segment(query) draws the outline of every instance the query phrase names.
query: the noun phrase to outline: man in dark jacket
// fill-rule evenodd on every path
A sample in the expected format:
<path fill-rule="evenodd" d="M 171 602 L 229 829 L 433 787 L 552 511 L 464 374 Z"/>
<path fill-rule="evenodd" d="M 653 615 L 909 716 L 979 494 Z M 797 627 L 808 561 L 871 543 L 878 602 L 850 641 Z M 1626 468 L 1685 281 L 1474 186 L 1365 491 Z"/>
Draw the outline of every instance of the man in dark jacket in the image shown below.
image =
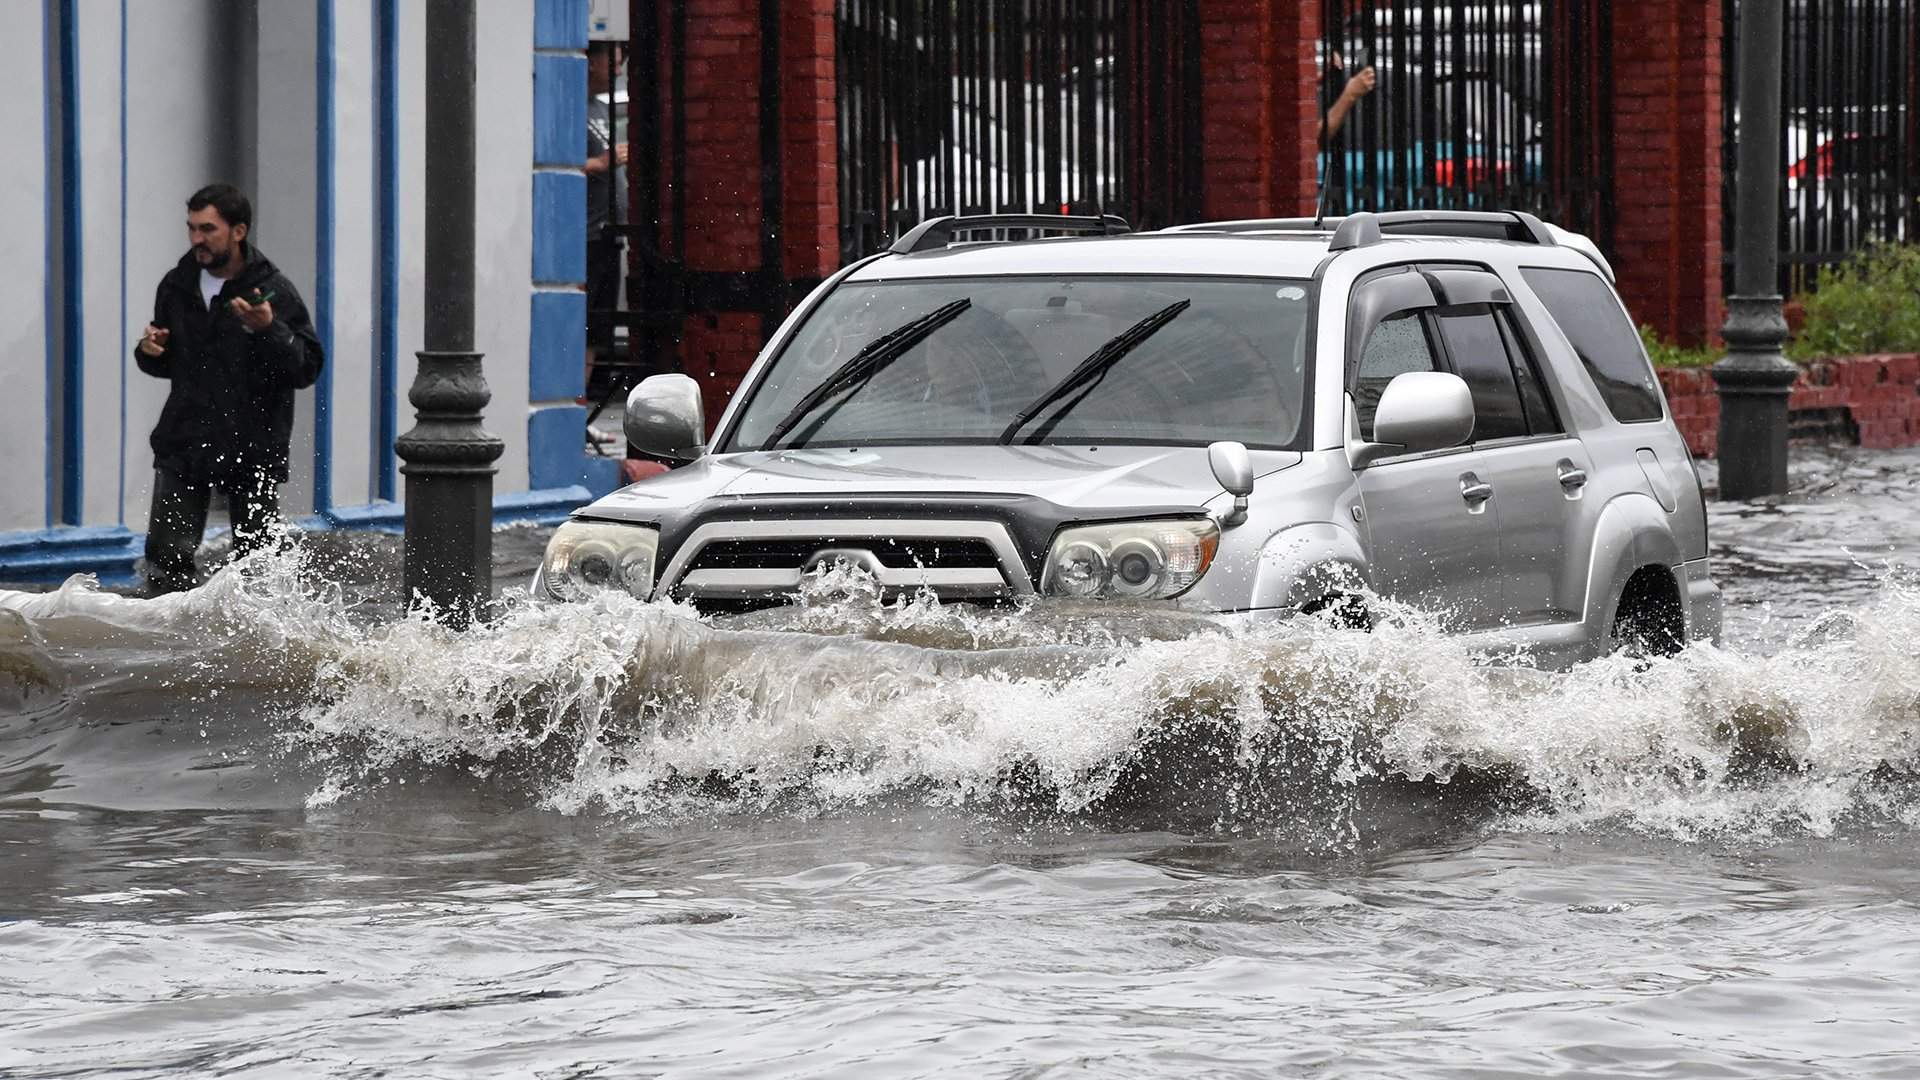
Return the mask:
<path fill-rule="evenodd" d="M 211 493 L 219 489 L 228 499 L 236 558 L 260 546 L 279 517 L 277 486 L 287 480 L 295 391 L 314 384 L 324 360 L 307 311 L 292 283 L 249 243 L 251 202 L 234 187 L 217 183 L 197 191 L 187 202 L 190 250 L 158 285 L 154 316 L 133 353 L 140 370 L 171 382 L 170 393 L 151 437 L 156 471 L 146 545 L 147 581 L 156 593 L 191 587 L 195 578 L 194 554 L 203 536 Z"/>

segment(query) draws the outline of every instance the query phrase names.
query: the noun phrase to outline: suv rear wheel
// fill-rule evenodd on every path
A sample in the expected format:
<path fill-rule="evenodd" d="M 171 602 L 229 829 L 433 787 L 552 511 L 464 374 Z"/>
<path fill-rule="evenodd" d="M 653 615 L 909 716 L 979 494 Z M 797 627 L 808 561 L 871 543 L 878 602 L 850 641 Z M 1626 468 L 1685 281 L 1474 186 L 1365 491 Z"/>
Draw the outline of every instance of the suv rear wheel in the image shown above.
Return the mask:
<path fill-rule="evenodd" d="M 1678 589 L 1669 570 L 1658 565 L 1639 568 L 1630 578 L 1619 601 L 1610 635 L 1609 652 L 1623 652 L 1636 657 L 1672 656 L 1680 652 L 1684 644 L 1684 621 Z"/>

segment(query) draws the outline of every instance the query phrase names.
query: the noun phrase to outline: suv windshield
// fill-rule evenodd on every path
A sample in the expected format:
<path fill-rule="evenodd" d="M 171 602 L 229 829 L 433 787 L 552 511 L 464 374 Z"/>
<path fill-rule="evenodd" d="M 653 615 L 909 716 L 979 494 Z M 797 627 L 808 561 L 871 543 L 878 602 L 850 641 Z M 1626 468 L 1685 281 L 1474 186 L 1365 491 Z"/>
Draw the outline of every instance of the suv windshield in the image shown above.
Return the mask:
<path fill-rule="evenodd" d="M 951 278 L 842 285 L 806 320 L 756 387 L 725 449 L 735 451 L 775 447 L 950 443 L 1134 443 L 1192 445 L 1235 439 L 1255 448 L 1296 448 L 1306 391 L 1306 331 L 1311 293 L 1309 282 L 1277 279 L 1111 277 L 1075 278 Z"/>

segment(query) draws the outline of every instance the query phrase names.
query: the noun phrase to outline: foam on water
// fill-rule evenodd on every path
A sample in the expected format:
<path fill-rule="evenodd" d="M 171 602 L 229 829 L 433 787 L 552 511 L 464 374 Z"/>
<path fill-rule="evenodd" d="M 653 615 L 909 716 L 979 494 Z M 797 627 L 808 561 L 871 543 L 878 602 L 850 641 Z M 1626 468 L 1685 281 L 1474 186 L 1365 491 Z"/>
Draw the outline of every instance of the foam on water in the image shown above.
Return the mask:
<path fill-rule="evenodd" d="M 566 606 L 512 597 L 490 624 L 457 634 L 422 618 L 356 626 L 337 590 L 313 584 L 297 547 L 224 570 L 200 590 L 150 601 L 108 596 L 78 578 L 51 595 L 0 594 L 0 680 L 8 701 L 44 701 L 62 693 L 60 654 L 82 648 L 196 650 L 218 657 L 181 678 L 278 682 L 305 702 L 272 733 L 300 761 L 322 769 L 310 805 L 352 800 L 425 768 L 505 777 L 557 811 L 657 815 L 699 810 L 802 810 L 895 797 L 983 807 L 1034 798 L 1073 814 L 1135 792 L 1143 778 L 1213 787 L 1223 809 L 1327 814 L 1330 833 L 1349 827 L 1350 794 L 1373 784 L 1445 785 L 1465 774 L 1500 785 L 1510 822 L 1535 831 L 1617 824 L 1683 838 L 1831 832 L 1853 820 L 1917 822 L 1908 779 L 1920 764 L 1920 590 L 1889 577 L 1867 605 L 1818 619 L 1792 646 L 1764 656 L 1701 645 L 1650 665 L 1612 658 L 1559 674 L 1489 665 L 1417 613 L 1377 605 L 1390 616 L 1371 634 L 1306 619 L 1277 622 L 1182 612 L 1039 605 L 996 612 L 939 604 L 928 596 L 886 605 L 854 579 L 812 582 L 795 607 L 718 621 L 611 593 Z"/>

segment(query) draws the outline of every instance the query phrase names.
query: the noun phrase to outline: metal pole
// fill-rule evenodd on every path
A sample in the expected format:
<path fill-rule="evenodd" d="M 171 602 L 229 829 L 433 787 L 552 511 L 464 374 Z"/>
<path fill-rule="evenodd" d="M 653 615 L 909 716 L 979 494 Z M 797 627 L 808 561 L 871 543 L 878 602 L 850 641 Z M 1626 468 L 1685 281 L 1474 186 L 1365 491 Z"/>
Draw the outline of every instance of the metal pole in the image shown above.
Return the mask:
<path fill-rule="evenodd" d="M 395 441 L 405 483 L 404 585 L 409 607 L 428 600 L 451 626 L 465 627 L 491 597 L 492 477 L 504 443 L 483 429 L 481 411 L 490 399 L 479 352 L 474 351 L 475 119 L 475 0 L 426 0 L 425 213 L 425 343 L 408 399 L 416 408 L 416 426 Z"/>
<path fill-rule="evenodd" d="M 1736 181 L 1734 294 L 1728 297 L 1729 314 L 1722 331 L 1730 353 L 1711 368 L 1721 405 L 1719 426 L 1720 494 L 1725 499 L 1744 499 L 1787 492 L 1788 399 L 1799 369 L 1780 353 L 1788 333 L 1778 289 L 1778 205 L 1780 186 L 1781 72 L 1783 17 L 1781 0 L 1739 0 L 1737 73 L 1739 114 Z"/>

